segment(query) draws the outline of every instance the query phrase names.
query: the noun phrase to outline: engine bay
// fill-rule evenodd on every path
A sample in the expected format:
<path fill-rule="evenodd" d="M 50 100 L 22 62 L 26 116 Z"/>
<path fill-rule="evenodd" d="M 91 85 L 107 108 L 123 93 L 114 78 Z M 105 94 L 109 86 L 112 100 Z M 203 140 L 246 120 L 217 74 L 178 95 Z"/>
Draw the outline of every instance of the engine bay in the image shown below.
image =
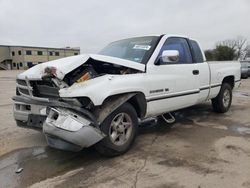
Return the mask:
<path fill-rule="evenodd" d="M 75 83 L 83 82 L 97 77 L 102 76 L 106 74 L 122 75 L 123 74 L 132 74 L 139 73 L 140 71 L 129 68 L 122 66 L 109 63 L 95 60 L 90 58 L 86 63 L 78 67 L 66 75 L 63 80 L 69 86 L 73 85 Z"/>

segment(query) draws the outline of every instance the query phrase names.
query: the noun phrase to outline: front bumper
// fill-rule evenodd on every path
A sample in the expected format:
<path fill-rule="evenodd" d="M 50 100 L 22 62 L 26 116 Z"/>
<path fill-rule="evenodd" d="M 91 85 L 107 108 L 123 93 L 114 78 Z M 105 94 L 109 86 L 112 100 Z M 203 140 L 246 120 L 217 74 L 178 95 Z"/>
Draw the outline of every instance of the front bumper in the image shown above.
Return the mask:
<path fill-rule="evenodd" d="M 17 125 L 25 128 L 38 129 L 42 129 L 42 127 L 43 123 L 46 118 L 46 106 L 30 104 L 21 102 L 15 102 L 13 106 L 13 113 L 14 119 L 18 122 Z"/>
<path fill-rule="evenodd" d="M 56 102 L 50 102 L 50 103 L 32 100 L 21 96 L 17 96 L 13 98 L 15 102 L 14 105 L 14 119 L 20 121 L 27 122 L 26 128 L 37 128 L 36 122 L 41 120 L 42 123 L 40 128 L 42 128 L 47 140 L 48 145 L 54 148 L 65 150 L 74 151 L 79 151 L 84 148 L 89 147 L 102 140 L 106 136 L 99 129 L 92 115 L 88 112 L 78 110 L 78 108 L 64 103 Z M 32 118 L 32 122 L 29 122 Z M 67 107 L 71 107 L 70 109 Z M 78 113 L 75 112 L 78 111 Z"/>
<path fill-rule="evenodd" d="M 73 132 L 61 129 L 54 126 L 45 122 L 43 126 L 43 131 L 46 137 L 47 142 L 49 146 L 55 148 L 63 150 L 74 151 L 79 151 L 83 149 L 91 146 L 98 142 L 105 137 L 104 136 L 104 135 L 96 129 L 92 127 L 88 126 L 84 126 L 79 130 L 75 132 Z"/>
<path fill-rule="evenodd" d="M 86 119 L 78 114 L 68 110 L 62 109 L 58 109 L 51 108 L 48 116 L 43 126 L 43 131 L 46 137 L 49 146 L 59 149 L 65 150 L 78 151 L 82 149 L 93 145 L 98 142 L 106 136 L 98 129 L 91 125 L 91 122 Z"/>

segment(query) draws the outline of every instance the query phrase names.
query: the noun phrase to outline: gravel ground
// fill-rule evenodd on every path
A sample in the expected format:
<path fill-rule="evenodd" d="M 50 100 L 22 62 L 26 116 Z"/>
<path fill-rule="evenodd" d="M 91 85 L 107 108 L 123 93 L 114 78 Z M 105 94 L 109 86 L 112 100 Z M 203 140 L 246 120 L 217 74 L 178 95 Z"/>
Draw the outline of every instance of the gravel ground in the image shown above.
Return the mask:
<path fill-rule="evenodd" d="M 217 114 L 212 111 L 210 102 L 182 110 L 178 113 L 178 117 L 174 127 L 170 129 L 161 125 L 148 125 L 142 128 L 135 143 L 129 152 L 122 156 L 114 158 L 105 158 L 99 155 L 92 148 L 86 149 L 78 153 L 66 152 L 48 148 L 44 136 L 39 132 L 20 128 L 15 125 L 12 112 L 12 102 L 11 98 L 15 93 L 15 77 L 21 71 L 0 71 L 0 116 L 1 120 L 0 125 L 0 187 L 98 187 L 161 187 L 180 188 L 184 187 L 191 188 L 198 187 L 219 188 L 224 187 L 231 188 L 250 188 L 250 79 L 242 81 L 241 88 L 234 92 L 233 104 L 229 112 L 225 114 Z M 24 168 L 22 172 L 16 175 L 15 171 L 20 168 Z"/>

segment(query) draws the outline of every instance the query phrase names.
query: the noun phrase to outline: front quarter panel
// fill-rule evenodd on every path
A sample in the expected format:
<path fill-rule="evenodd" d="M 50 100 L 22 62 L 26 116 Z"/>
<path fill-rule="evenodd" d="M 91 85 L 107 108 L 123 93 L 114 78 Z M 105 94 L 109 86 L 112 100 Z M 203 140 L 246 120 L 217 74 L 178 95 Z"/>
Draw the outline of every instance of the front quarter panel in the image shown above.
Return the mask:
<path fill-rule="evenodd" d="M 84 82 L 78 83 L 73 84 L 71 87 L 63 89 L 60 90 L 59 93 L 61 97 L 71 98 L 72 97 L 87 97 L 93 102 L 95 106 L 101 105 L 106 98 L 113 95 L 125 93 L 136 92 L 141 92 L 145 94 L 147 89 L 144 86 L 143 81 L 145 77 L 145 73 L 138 73 L 138 74 L 116 75 L 106 75 L 89 80 Z"/>

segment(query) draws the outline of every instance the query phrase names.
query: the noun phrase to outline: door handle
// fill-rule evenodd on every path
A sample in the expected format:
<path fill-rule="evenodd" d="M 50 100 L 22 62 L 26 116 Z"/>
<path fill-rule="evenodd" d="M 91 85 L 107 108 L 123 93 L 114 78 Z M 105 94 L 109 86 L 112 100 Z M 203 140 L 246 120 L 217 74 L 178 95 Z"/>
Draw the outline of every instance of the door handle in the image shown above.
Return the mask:
<path fill-rule="evenodd" d="M 199 70 L 193 70 L 193 75 L 199 75 Z"/>

